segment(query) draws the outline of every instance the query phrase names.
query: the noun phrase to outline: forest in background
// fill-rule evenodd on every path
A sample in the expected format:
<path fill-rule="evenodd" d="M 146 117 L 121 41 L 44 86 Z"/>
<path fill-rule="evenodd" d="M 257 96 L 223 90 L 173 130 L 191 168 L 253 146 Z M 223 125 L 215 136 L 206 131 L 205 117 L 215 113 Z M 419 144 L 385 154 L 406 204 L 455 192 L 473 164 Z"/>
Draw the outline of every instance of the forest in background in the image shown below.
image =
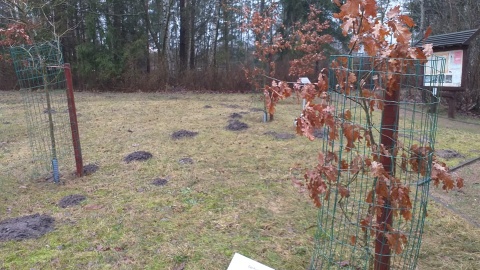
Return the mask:
<path fill-rule="evenodd" d="M 24 25 L 31 39 L 35 42 L 59 40 L 62 45 L 65 62 L 69 62 L 73 67 L 75 86 L 78 90 L 141 91 L 160 91 L 176 89 L 219 91 L 252 91 L 253 87 L 245 77 L 244 70 L 258 65 L 258 60 L 253 58 L 254 44 L 259 36 L 251 31 L 245 31 L 245 25 L 251 22 L 253 11 L 265 12 L 273 4 L 277 5 L 276 21 L 266 34 L 271 38 L 278 33 L 287 36 L 294 32 L 295 26 L 306 22 L 311 4 L 323 12 L 318 15 L 318 21 L 330 21 L 330 27 L 321 33 L 331 35 L 334 39 L 333 43 L 324 44 L 322 49 L 325 56 L 347 52 L 348 37 L 344 37 L 333 15 L 339 8 L 329 0 L 165 0 L 50 0 L 0 0 L 0 27 L 5 29 L 14 24 Z M 385 11 L 397 4 L 415 20 L 415 38 L 421 37 L 427 26 L 431 26 L 433 35 L 480 28 L 480 0 L 377 0 L 381 17 L 385 16 Z M 464 102 L 458 102 L 467 109 L 480 109 L 480 38 L 476 38 L 471 46 L 467 92 L 463 95 Z M 287 49 L 276 55 L 276 77 L 288 80 L 289 61 L 302 56 L 293 49 Z M 5 56 L 0 63 L 0 88 L 5 90 L 17 88 L 13 69 Z M 0 54 L 8 54 L 8 46 L 0 48 Z M 316 65 L 326 66 L 325 62 Z"/>

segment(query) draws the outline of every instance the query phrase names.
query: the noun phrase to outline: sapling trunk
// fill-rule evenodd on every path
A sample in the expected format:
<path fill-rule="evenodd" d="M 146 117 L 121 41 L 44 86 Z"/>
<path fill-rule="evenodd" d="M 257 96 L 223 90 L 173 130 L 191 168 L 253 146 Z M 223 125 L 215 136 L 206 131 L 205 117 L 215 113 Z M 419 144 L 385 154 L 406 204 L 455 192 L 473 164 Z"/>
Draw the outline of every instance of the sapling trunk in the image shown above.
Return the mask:
<path fill-rule="evenodd" d="M 48 77 L 47 72 L 46 63 L 42 61 L 41 66 L 42 64 L 42 70 L 44 89 L 46 97 L 47 106 L 47 110 L 49 125 L 49 130 L 51 142 L 52 163 L 54 180 L 56 182 L 58 182 L 58 173 L 57 160 L 56 145 L 54 125 L 52 111 L 51 99 L 49 89 Z"/>

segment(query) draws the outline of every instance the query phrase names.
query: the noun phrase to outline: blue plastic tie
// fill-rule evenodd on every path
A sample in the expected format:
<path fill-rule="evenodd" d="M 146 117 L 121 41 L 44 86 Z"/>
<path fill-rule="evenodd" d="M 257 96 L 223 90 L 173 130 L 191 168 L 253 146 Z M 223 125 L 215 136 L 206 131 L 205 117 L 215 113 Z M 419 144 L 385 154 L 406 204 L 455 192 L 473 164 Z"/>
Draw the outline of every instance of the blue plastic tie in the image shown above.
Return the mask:
<path fill-rule="evenodd" d="M 52 159 L 53 176 L 54 181 L 55 183 L 59 183 L 59 175 L 58 160 L 56 159 Z"/>

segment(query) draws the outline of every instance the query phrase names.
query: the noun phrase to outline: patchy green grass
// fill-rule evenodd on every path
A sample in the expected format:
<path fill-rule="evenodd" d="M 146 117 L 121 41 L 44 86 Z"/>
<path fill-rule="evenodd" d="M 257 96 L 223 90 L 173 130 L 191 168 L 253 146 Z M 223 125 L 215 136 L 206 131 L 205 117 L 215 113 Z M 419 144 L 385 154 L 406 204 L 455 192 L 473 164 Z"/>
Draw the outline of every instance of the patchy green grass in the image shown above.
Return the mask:
<path fill-rule="evenodd" d="M 234 253 L 240 253 L 276 269 L 304 269 L 308 266 L 313 249 L 313 240 L 316 212 L 311 202 L 291 185 L 289 169 L 299 163 L 314 164 L 320 143 L 300 137 L 290 140 L 279 140 L 265 133 L 270 131 L 294 134 L 293 120 L 299 114 L 300 104 L 293 100 L 282 102 L 273 123 L 262 123 L 262 113 L 250 110 L 261 107 L 261 102 L 250 95 L 230 94 L 197 94 L 189 93 L 149 94 L 77 93 L 76 97 L 84 162 L 99 164 L 99 171 L 89 176 L 73 179 L 67 177 L 63 185 L 29 179 L 29 148 L 20 94 L 0 91 L 0 165 L 3 169 L 0 173 L 0 219 L 39 213 L 51 214 L 56 220 L 56 229 L 40 239 L 0 243 L 0 269 L 173 269 L 184 262 L 187 269 L 226 269 Z M 480 232 L 437 204 L 432 204 L 426 225 L 419 269 L 480 269 Z M 473 156 L 480 147 L 480 136 L 475 129 L 441 120 L 437 137 L 438 149 L 458 149 L 466 158 Z M 82 194 L 88 197 L 81 205 L 64 209 L 57 206 L 58 200 L 69 194 Z M 244 131 L 226 131 L 230 114 L 244 112 L 242 120 L 251 127 Z M 152 152 L 153 158 L 145 162 L 124 163 L 123 159 L 127 154 L 140 150 Z M 181 129 L 199 132 L 195 138 L 172 140 L 169 135 Z M 167 178 L 170 182 L 161 187 L 150 184 L 156 178 Z M 192 165 L 179 164 L 178 159 L 189 157 L 195 161 Z M 459 164 L 461 159 L 447 161 L 452 165 Z"/>
<path fill-rule="evenodd" d="M 471 270 L 480 269 L 480 229 L 472 225 L 459 215 L 441 205 L 431 201 L 429 205 L 429 216 L 426 220 L 424 229 L 425 233 L 423 239 L 418 262 L 418 269 L 467 269 Z M 475 210 L 478 216 L 478 208 Z M 463 209 L 459 208 L 460 212 Z"/>
<path fill-rule="evenodd" d="M 480 156 L 480 120 L 477 120 L 476 123 L 469 124 L 445 118 L 439 118 L 439 126 L 437 134 L 437 140 L 436 149 L 450 149 L 458 152 L 464 157 L 455 158 L 448 160 L 443 160 L 451 167 L 458 165 L 470 159 Z"/>

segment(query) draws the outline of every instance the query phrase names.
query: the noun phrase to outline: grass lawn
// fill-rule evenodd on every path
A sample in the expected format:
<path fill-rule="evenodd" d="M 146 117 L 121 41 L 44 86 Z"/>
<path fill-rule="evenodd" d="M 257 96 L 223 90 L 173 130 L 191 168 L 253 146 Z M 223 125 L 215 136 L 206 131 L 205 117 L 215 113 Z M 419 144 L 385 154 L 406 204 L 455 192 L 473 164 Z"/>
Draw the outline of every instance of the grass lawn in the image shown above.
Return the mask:
<path fill-rule="evenodd" d="M 226 269 L 235 251 L 276 269 L 307 269 L 312 254 L 317 212 L 310 200 L 292 185 L 289 170 L 298 163 L 314 164 L 321 143 L 298 136 L 292 139 L 275 138 L 271 132 L 281 133 L 285 138 L 294 133 L 293 120 L 300 112 L 300 104 L 293 99 L 280 103 L 274 122 L 262 123 L 261 102 L 256 98 L 246 94 L 144 93 L 125 94 L 109 93 L 76 93 L 77 108 L 84 163 L 98 164 L 99 171 L 79 179 L 65 175 L 61 186 L 42 180 L 31 180 L 30 151 L 21 96 L 15 92 L 0 92 L 0 213 L 0 220 L 38 213 L 47 214 L 55 218 L 55 230 L 40 238 L 21 241 L 0 242 L 0 269 L 177 269 Z M 435 201 L 430 204 L 418 269 L 480 269 L 480 229 L 460 215 L 465 207 L 470 218 L 479 220 L 478 216 L 480 196 L 470 190 L 478 190 L 479 163 L 470 165 L 465 189 L 472 201 L 459 203 L 456 212 Z M 455 149 L 464 156 L 446 161 L 451 167 L 480 154 L 480 126 L 440 118 L 436 149 Z M 64 197 L 73 194 L 85 195 L 87 199 L 77 206 L 62 208 L 57 203 Z M 250 128 L 240 131 L 225 130 L 233 113 L 238 113 Z M 122 160 L 126 155 L 139 150 L 149 152 L 154 156 L 148 161 L 127 163 Z M 179 130 L 199 132 L 196 137 L 173 140 L 170 135 Z M 151 185 L 157 177 L 169 181 L 163 186 Z M 444 196 L 462 197 L 462 191 L 453 191 Z M 191 158 L 192 164 L 178 162 L 184 158 Z"/>

